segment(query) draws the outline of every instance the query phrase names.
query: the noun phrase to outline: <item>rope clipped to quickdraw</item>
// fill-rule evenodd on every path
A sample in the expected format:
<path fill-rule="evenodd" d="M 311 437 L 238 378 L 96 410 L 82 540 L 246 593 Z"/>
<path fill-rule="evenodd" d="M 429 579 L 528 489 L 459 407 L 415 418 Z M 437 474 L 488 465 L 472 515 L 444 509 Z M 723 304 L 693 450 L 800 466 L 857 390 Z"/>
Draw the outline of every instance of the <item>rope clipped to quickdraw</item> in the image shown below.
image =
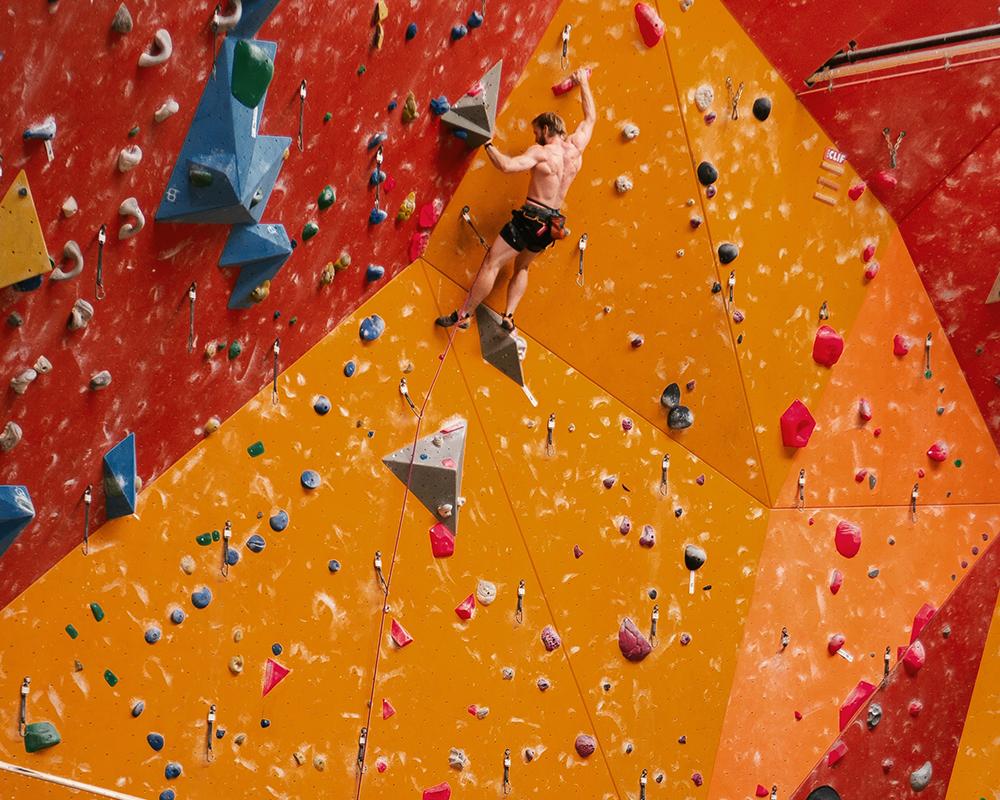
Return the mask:
<path fill-rule="evenodd" d="M 731 270 L 727 283 L 728 289 L 728 301 L 731 306 L 734 302 L 734 296 L 736 280 L 735 270 Z"/>
<path fill-rule="evenodd" d="M 277 405 L 279 401 L 277 384 L 279 369 L 280 339 L 276 338 L 272 346 L 273 354 L 273 366 L 272 389 L 272 404 Z"/>
<path fill-rule="evenodd" d="M 188 290 L 189 308 L 189 331 L 187 348 L 188 352 L 192 352 L 194 347 L 195 333 L 195 313 L 196 291 L 196 283 L 192 282 Z"/>
<path fill-rule="evenodd" d="M 884 652 L 883 665 L 883 681 L 888 679 L 890 673 L 891 651 L 891 647 L 887 645 Z"/>
<path fill-rule="evenodd" d="M 102 224 L 98 232 L 98 248 L 96 278 L 96 283 L 95 296 L 97 300 L 103 300 L 106 296 L 103 283 L 103 253 L 107 238 L 106 229 L 106 225 Z"/>
<path fill-rule="evenodd" d="M 526 591 L 524 580 L 520 580 L 517 592 L 517 598 L 515 614 L 515 619 L 518 624 L 523 623 L 524 615 L 523 603 Z"/>
<path fill-rule="evenodd" d="M 546 455 L 551 456 L 555 454 L 554 441 L 554 433 L 556 416 L 554 412 L 550 414 L 547 424 Z"/>
<path fill-rule="evenodd" d="M 83 494 L 84 510 L 84 518 L 83 553 L 89 555 L 89 540 L 90 518 L 92 499 L 92 485 L 88 484 Z"/>
<path fill-rule="evenodd" d="M 30 689 L 31 678 L 26 676 L 23 680 L 20 692 L 20 702 L 18 722 L 18 734 L 23 738 L 26 734 L 27 702 Z"/>
<path fill-rule="evenodd" d="M 365 762 L 368 728 L 363 726 L 360 731 L 358 743 L 357 767 L 359 778 L 365 771 Z"/>
<path fill-rule="evenodd" d="M 510 778 L 510 768 L 511 764 L 510 751 L 508 747 L 504 752 L 503 763 L 503 791 L 504 795 L 509 795 L 512 789 L 509 778 Z"/>
<path fill-rule="evenodd" d="M 489 247 L 485 240 L 476 227 L 471 217 L 470 211 L 470 207 L 467 205 L 462 208 L 461 213 L 462 218 L 470 227 L 479 240 L 479 242 L 484 249 L 488 251 Z"/>
<path fill-rule="evenodd" d="M 640 788 L 639 795 L 639 800 L 646 800 L 646 790 L 648 778 L 648 773 L 647 769 L 643 769 L 640 776 L 639 784 Z"/>
<path fill-rule="evenodd" d="M 382 555 L 380 550 L 376 550 L 374 558 L 374 568 L 378 579 L 385 595 L 388 595 L 389 588 L 383 574 L 383 570 Z"/>
<path fill-rule="evenodd" d="M 906 134 L 905 130 L 901 130 L 896 138 L 895 142 L 892 141 L 890 128 L 884 126 L 882 133 L 889 153 L 890 163 L 890 168 L 895 169 L 897 166 L 897 157 L 899 148 Z"/>
<path fill-rule="evenodd" d="M 919 495 L 919 483 L 915 483 L 912 488 L 910 500 L 910 509 L 911 521 L 915 522 L 917 517 L 917 503 Z"/>
<path fill-rule="evenodd" d="M 726 85 L 729 96 L 731 107 L 731 120 L 739 120 L 738 105 L 744 90 L 744 83 L 740 82 L 739 86 L 734 91 L 734 82 L 732 78 L 728 76 L 726 78 Z"/>
<path fill-rule="evenodd" d="M 222 541 L 222 552 L 221 573 L 224 577 L 228 577 L 229 573 L 229 562 L 228 558 L 229 544 L 232 534 L 232 525 L 230 520 L 226 520 L 223 532 Z"/>
<path fill-rule="evenodd" d="M 797 503 L 797 508 L 802 509 L 804 506 L 804 496 L 806 477 L 805 469 L 800 469 L 797 485 L 798 486 Z"/>
<path fill-rule="evenodd" d="M 669 492 L 669 478 L 670 456 L 665 453 L 662 458 L 661 465 L 661 475 L 659 487 L 659 492 L 661 496 L 667 496 Z"/>
<path fill-rule="evenodd" d="M 561 68 L 565 71 L 569 69 L 569 58 L 568 54 L 570 35 L 573 26 L 567 23 L 564 27 L 562 33 L 562 49 L 560 63 Z"/>
<path fill-rule="evenodd" d="M 659 616 L 659 608 L 658 604 L 655 604 L 652 610 L 651 616 L 650 635 L 649 639 L 652 647 L 656 647 L 657 643 L 657 632 Z"/>
<path fill-rule="evenodd" d="M 307 82 L 304 78 L 301 82 L 299 92 L 300 103 L 299 116 L 298 137 L 297 142 L 299 151 L 304 152 L 304 111 L 307 93 Z"/>
<path fill-rule="evenodd" d="M 399 390 L 400 393 L 406 401 L 414 415 L 420 420 L 421 415 L 410 395 L 408 389 L 407 381 L 406 381 L 405 377 L 400 379 Z"/>
<path fill-rule="evenodd" d="M 213 743 L 213 736 L 216 717 L 216 704 L 211 704 L 208 712 L 207 719 L 206 748 L 206 761 L 212 761 L 214 758 Z"/>
<path fill-rule="evenodd" d="M 579 260 L 578 273 L 576 281 L 577 285 L 581 287 L 585 286 L 584 267 L 584 254 L 588 244 L 588 234 L 584 233 L 580 238 L 578 245 L 579 253 Z"/>
<path fill-rule="evenodd" d="M 383 145 L 379 144 L 375 155 L 376 166 L 370 180 L 374 183 L 375 195 L 374 208 L 376 211 L 380 210 L 381 188 L 383 180 L 382 166 L 384 161 L 384 152 Z"/>

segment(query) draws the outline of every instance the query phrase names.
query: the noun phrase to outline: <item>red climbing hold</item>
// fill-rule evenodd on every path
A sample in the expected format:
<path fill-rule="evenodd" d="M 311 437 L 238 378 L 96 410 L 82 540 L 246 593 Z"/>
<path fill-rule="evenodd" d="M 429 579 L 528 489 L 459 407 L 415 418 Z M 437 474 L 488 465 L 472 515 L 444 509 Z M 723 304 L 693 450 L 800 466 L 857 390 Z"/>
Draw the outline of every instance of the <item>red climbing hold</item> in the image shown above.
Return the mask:
<path fill-rule="evenodd" d="M 436 523 L 429 531 L 430 538 L 433 556 L 436 558 L 446 558 L 453 555 L 455 547 L 455 538 L 451 531 L 442 523 Z"/>
<path fill-rule="evenodd" d="M 761 784 L 758 784 L 756 788 L 755 793 L 756 797 L 764 798 L 769 796 L 769 790 Z"/>
<path fill-rule="evenodd" d="M 474 594 L 471 594 L 455 608 L 455 612 L 459 618 L 466 621 L 472 618 L 476 603 Z"/>
<path fill-rule="evenodd" d="M 832 766 L 841 760 L 847 752 L 847 745 L 842 741 L 837 741 L 830 749 L 827 754 L 827 765 Z"/>
<path fill-rule="evenodd" d="M 826 367 L 832 367 L 840 358 L 844 349 L 844 341 L 840 334 L 833 328 L 827 325 L 822 325 L 818 329 L 815 337 L 812 354 L 814 361 Z"/>
<path fill-rule="evenodd" d="M 392 716 L 397 712 L 387 699 L 382 699 L 382 716 L 383 720 L 386 720 Z"/>
<path fill-rule="evenodd" d="M 868 474 L 867 468 L 860 468 L 855 474 L 855 482 L 860 483 L 864 481 Z"/>
<path fill-rule="evenodd" d="M 391 625 L 391 637 L 393 641 L 399 648 L 403 648 L 413 641 L 413 637 L 393 618 Z"/>
<path fill-rule="evenodd" d="M 858 681 L 858 683 L 845 700 L 840 709 L 839 716 L 839 720 L 840 730 L 844 730 L 857 711 L 866 703 L 869 698 L 876 690 L 876 686 L 866 681 Z"/>
<path fill-rule="evenodd" d="M 910 346 L 908 339 L 904 336 L 900 334 L 895 334 L 893 340 L 893 354 L 899 357 L 905 356 L 909 352 Z"/>
<path fill-rule="evenodd" d="M 911 631 L 910 643 L 912 644 L 920 634 L 925 626 L 936 613 L 936 609 L 930 603 L 925 603 L 919 610 L 914 618 Z"/>
<path fill-rule="evenodd" d="M 451 796 L 451 789 L 448 783 L 444 782 L 433 787 L 423 790 L 422 796 L 422 800 L 450 800 Z"/>
<path fill-rule="evenodd" d="M 581 758 L 587 758 L 595 752 L 596 748 L 596 742 L 593 736 L 586 734 L 580 734 L 576 739 L 574 744 L 577 752 Z"/>
<path fill-rule="evenodd" d="M 567 78 L 555 84 L 550 88 L 554 96 L 559 96 L 572 90 L 575 84 L 572 78 Z M 591 68 L 585 68 L 585 71 L 589 79 L 591 72 Z"/>
<path fill-rule="evenodd" d="M 927 451 L 927 455 L 931 460 L 939 463 L 947 460 L 949 454 L 947 445 L 939 441 L 932 444 Z"/>
<path fill-rule="evenodd" d="M 428 229 L 433 227 L 439 219 L 443 210 L 443 203 L 440 199 L 436 199 L 423 205 L 420 209 L 418 215 L 418 226 L 423 229 Z"/>
<path fill-rule="evenodd" d="M 839 633 L 831 636 L 828 642 L 828 652 L 831 656 L 834 655 L 842 649 L 846 641 L 845 635 Z"/>
<path fill-rule="evenodd" d="M 907 649 L 902 659 L 903 666 L 908 675 L 912 677 L 916 675 L 923 666 L 926 660 L 926 652 L 924 646 L 919 640 L 915 640 Z"/>
<path fill-rule="evenodd" d="M 800 448 L 807 444 L 816 424 L 814 419 L 805 405 L 800 400 L 795 400 L 780 417 L 780 425 L 783 443 L 785 447 Z"/>
<path fill-rule="evenodd" d="M 830 582 L 830 590 L 833 595 L 836 595 L 839 591 L 843 584 L 844 577 L 840 570 L 835 569 L 832 574 Z"/>
<path fill-rule="evenodd" d="M 422 256 L 428 247 L 430 236 L 429 232 L 425 231 L 419 231 L 413 233 L 410 239 L 409 246 L 409 258 L 411 262 Z"/>
<path fill-rule="evenodd" d="M 876 249 L 874 244 L 869 243 L 864 249 L 862 253 L 862 259 L 864 263 L 868 263 L 873 257 L 875 253 Z"/>
<path fill-rule="evenodd" d="M 794 717 L 796 721 L 801 721 L 803 717 L 802 713 L 800 711 L 796 710 L 795 712 L 794 710 Z"/>
<path fill-rule="evenodd" d="M 272 659 L 268 658 L 266 662 L 264 680 L 262 691 L 262 697 L 265 696 L 289 674 L 290 670 Z"/>
<path fill-rule="evenodd" d="M 665 25 L 658 15 L 655 9 L 645 3 L 640 2 L 635 5 L 635 16 L 645 45 L 649 48 L 656 46 L 662 38 L 665 32 Z"/>
<path fill-rule="evenodd" d="M 870 401 L 865 398 L 859 398 L 858 413 L 860 418 L 864 421 L 870 421 L 873 415 Z"/>
<path fill-rule="evenodd" d="M 618 641 L 621 652 L 629 661 L 640 662 L 651 652 L 651 645 L 629 618 L 623 618 L 618 636 Z"/>
<path fill-rule="evenodd" d="M 861 538 L 862 534 L 861 529 L 858 525 L 849 521 L 843 520 L 837 524 L 835 536 L 835 542 L 836 548 L 840 554 L 846 558 L 852 558 L 859 552 L 861 545 Z"/>
<path fill-rule="evenodd" d="M 867 187 L 867 186 L 864 182 L 860 182 L 851 186 L 848 191 L 848 195 L 852 201 L 857 201 L 864 193 Z"/>
<path fill-rule="evenodd" d="M 873 176 L 873 184 L 876 190 L 884 193 L 890 191 L 895 188 L 898 182 L 895 174 L 889 170 L 881 170 Z"/>
<path fill-rule="evenodd" d="M 920 714 L 923 709 L 923 703 L 919 700 L 915 699 L 909 703 L 908 708 L 908 712 L 910 716 L 915 718 Z"/>
<path fill-rule="evenodd" d="M 864 273 L 865 281 L 871 281 L 876 277 L 879 271 L 879 263 L 876 261 L 871 261 L 866 266 Z"/>

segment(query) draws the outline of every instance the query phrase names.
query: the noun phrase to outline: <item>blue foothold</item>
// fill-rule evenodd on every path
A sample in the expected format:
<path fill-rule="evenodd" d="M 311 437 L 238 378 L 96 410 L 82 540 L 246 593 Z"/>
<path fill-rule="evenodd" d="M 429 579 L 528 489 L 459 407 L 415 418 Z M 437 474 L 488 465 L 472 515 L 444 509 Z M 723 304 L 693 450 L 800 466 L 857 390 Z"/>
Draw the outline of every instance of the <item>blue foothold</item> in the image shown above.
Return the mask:
<path fill-rule="evenodd" d="M 328 564 L 328 568 L 331 573 L 336 573 L 341 569 L 341 565 L 339 561 L 335 559 L 331 559 Z"/>
<path fill-rule="evenodd" d="M 388 111 L 391 112 L 395 110 L 398 104 L 396 100 L 392 100 L 388 105 Z"/>
<path fill-rule="evenodd" d="M 273 655 L 278 656 L 283 652 L 283 646 L 279 643 L 274 643 L 271 648 Z"/>
<path fill-rule="evenodd" d="M 412 40 L 416 35 L 418 30 L 416 23 L 412 22 L 406 27 L 405 38 L 408 41 Z"/>
<path fill-rule="evenodd" d="M 206 608 L 211 603 L 212 597 L 212 593 L 208 587 L 203 587 L 203 588 L 192 593 L 191 600 L 195 608 L 202 609 Z"/>
<path fill-rule="evenodd" d="M 379 338 L 385 330 L 385 323 L 383 319 L 377 315 L 373 315 L 367 317 L 361 322 L 359 330 L 360 338 L 364 341 L 373 341 Z"/>
<path fill-rule="evenodd" d="M 373 188 L 386 180 L 386 172 L 376 169 L 370 174 L 369 186 Z"/>
<path fill-rule="evenodd" d="M 459 24 L 454 26 L 451 31 L 451 40 L 456 41 L 462 38 L 467 35 L 468 29 L 463 25 Z"/>
<path fill-rule="evenodd" d="M 167 789 L 162 792 L 159 796 L 159 800 L 175 800 L 176 795 L 172 789 Z"/>
<path fill-rule="evenodd" d="M 227 548 L 226 557 L 226 564 L 229 566 L 233 566 L 237 564 L 240 559 L 240 555 L 238 551 L 232 548 Z"/>
<path fill-rule="evenodd" d="M 263 718 L 265 719 L 261 719 L 260 724 L 261 728 L 267 728 L 269 727 L 271 723 L 269 719 Z"/>
<path fill-rule="evenodd" d="M 164 746 L 164 737 L 158 733 L 152 732 L 147 735 L 147 742 L 152 749 L 157 752 L 161 751 Z"/>
<path fill-rule="evenodd" d="M 136 702 L 133 706 L 131 710 L 131 714 L 133 718 L 137 718 L 143 713 L 144 709 L 144 702 L 140 700 Z"/>
<path fill-rule="evenodd" d="M 225 736 L 226 732 L 227 731 L 223 728 L 217 728 L 216 731 L 216 738 L 221 740 Z"/>
<path fill-rule="evenodd" d="M 388 214 L 385 210 L 377 208 L 373 208 L 370 213 L 369 218 L 369 223 L 373 225 L 380 224 L 386 220 Z"/>
<path fill-rule="evenodd" d="M 350 361 L 345 364 L 343 372 L 346 377 L 350 378 L 355 374 L 356 370 L 356 364 L 352 361 Z"/>
<path fill-rule="evenodd" d="M 468 29 L 474 29 L 480 27 L 484 21 L 484 17 L 480 11 L 473 11 L 468 19 L 467 24 Z"/>
<path fill-rule="evenodd" d="M 443 95 L 436 98 L 432 98 L 430 102 L 430 109 L 433 114 L 437 116 L 442 116 L 450 110 L 450 104 L 447 98 Z"/>
<path fill-rule="evenodd" d="M 154 644 L 160 640 L 161 636 L 161 632 L 158 628 L 152 627 L 145 631 L 144 637 L 146 642 L 149 644 Z"/>
<path fill-rule="evenodd" d="M 283 510 L 279 510 L 279 512 L 270 517 L 269 520 L 270 527 L 276 532 L 281 532 L 287 528 L 289 520 L 288 514 Z"/>
<path fill-rule="evenodd" d="M 266 545 L 266 541 L 260 535 L 254 534 L 247 541 L 246 546 L 251 552 L 256 553 L 262 552 Z"/>
<path fill-rule="evenodd" d="M 315 489 L 319 487 L 321 483 L 321 477 L 315 470 L 305 470 L 301 475 L 300 480 L 303 487 L 307 489 Z"/>
<path fill-rule="evenodd" d="M 371 264 L 367 267 L 366 274 L 366 280 L 369 282 L 374 282 L 384 277 L 385 273 L 385 269 L 382 265 Z"/>
<path fill-rule="evenodd" d="M 379 146 L 383 142 L 387 139 L 387 134 L 384 132 L 380 132 L 373 135 L 369 140 L 367 146 L 368 149 L 371 150 Z"/>
<path fill-rule="evenodd" d="M 169 762 L 165 768 L 164 774 L 167 779 L 174 779 L 178 777 L 182 774 L 182 769 L 181 765 L 175 762 Z"/>
<path fill-rule="evenodd" d="M 456 138 L 458 138 L 464 141 L 468 139 L 468 132 L 458 128 L 452 129 L 452 135 Z"/>
<path fill-rule="evenodd" d="M 425 453 L 421 453 L 419 457 L 421 461 L 422 460 L 426 460 L 430 457 Z"/>
<path fill-rule="evenodd" d="M 314 402 L 314 411 L 321 416 L 327 414 L 331 409 L 331 402 L 325 395 L 319 395 Z"/>
<path fill-rule="evenodd" d="M 170 615 L 170 619 L 173 624 L 178 625 L 182 623 L 185 619 L 185 615 L 183 611 L 179 608 L 173 610 Z"/>

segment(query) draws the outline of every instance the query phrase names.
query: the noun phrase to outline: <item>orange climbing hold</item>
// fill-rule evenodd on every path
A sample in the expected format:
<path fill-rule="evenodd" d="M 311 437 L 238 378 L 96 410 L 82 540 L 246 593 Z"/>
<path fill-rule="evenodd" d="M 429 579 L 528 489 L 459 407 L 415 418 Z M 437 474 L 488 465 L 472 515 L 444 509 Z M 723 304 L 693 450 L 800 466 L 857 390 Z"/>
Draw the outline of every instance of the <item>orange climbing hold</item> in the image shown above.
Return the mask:
<path fill-rule="evenodd" d="M 0 252 L 4 255 L 0 261 L 0 288 L 49 272 L 52 268 L 26 174 L 22 169 L 17 175 L 0 203 Z"/>

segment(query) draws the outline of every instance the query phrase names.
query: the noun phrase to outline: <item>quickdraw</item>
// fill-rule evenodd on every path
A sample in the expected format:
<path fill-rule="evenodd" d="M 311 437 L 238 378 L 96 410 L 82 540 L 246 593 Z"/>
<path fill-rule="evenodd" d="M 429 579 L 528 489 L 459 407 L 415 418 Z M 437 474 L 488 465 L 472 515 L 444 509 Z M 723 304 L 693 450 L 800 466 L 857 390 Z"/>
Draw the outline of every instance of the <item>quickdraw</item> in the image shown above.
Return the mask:
<path fill-rule="evenodd" d="M 188 352 L 192 352 L 194 347 L 195 333 L 195 313 L 196 291 L 196 283 L 192 282 L 188 290 L 189 306 L 189 331 L 187 348 Z"/>
<path fill-rule="evenodd" d="M 525 581 L 520 579 L 517 591 L 517 601 L 515 615 L 515 619 L 518 624 L 523 623 L 524 614 L 523 611 L 523 604 L 526 591 L 525 586 Z"/>
<path fill-rule="evenodd" d="M 307 93 L 307 82 L 304 78 L 301 82 L 299 91 L 300 103 L 299 116 L 298 137 L 297 142 L 299 151 L 304 152 L 304 111 Z"/>
<path fill-rule="evenodd" d="M 739 120 L 738 105 L 744 90 L 744 83 L 740 82 L 739 86 L 734 91 L 734 82 L 732 78 L 728 76 L 726 78 L 726 85 L 729 96 L 731 107 L 731 120 Z"/>
<path fill-rule="evenodd" d="M 585 285 L 584 272 L 584 254 L 588 244 L 588 234 L 584 233 L 580 238 L 578 245 L 579 253 L 579 262 L 578 273 L 576 281 L 578 286 L 582 287 Z"/>
<path fill-rule="evenodd" d="M 568 54 L 570 34 L 573 27 L 569 24 L 566 24 L 563 29 L 562 34 L 562 50 L 560 62 L 561 67 L 563 70 L 567 70 L 569 66 L 569 58 Z"/>
<path fill-rule="evenodd" d="M 106 296 L 103 283 L 103 253 L 107 238 L 106 231 L 106 225 L 101 224 L 98 234 L 98 248 L 95 295 L 97 300 L 103 300 Z"/>
<path fill-rule="evenodd" d="M 84 524 L 83 547 L 83 554 L 89 555 L 89 539 L 90 517 L 92 501 L 92 485 L 88 484 L 84 492 L 83 497 L 85 516 Z"/>

